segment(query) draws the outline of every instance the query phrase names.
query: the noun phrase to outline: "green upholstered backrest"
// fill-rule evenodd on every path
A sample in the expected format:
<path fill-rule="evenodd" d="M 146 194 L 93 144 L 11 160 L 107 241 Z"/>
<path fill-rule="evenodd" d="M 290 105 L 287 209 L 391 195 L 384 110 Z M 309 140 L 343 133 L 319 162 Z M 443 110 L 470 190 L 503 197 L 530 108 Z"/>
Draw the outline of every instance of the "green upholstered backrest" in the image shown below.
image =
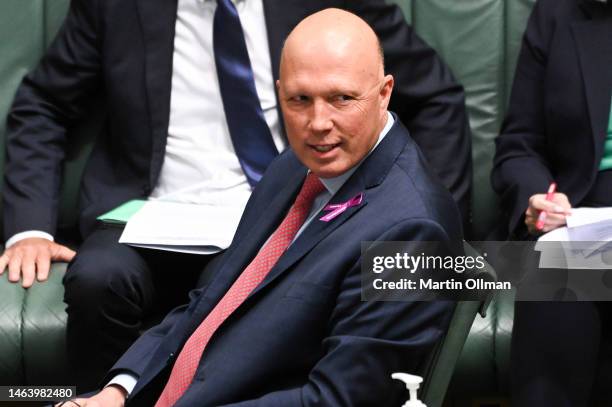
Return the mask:
<path fill-rule="evenodd" d="M 472 149 L 474 169 L 474 184 L 472 206 L 472 236 L 474 240 L 485 239 L 498 220 L 497 201 L 489 180 L 494 152 L 494 140 L 499 132 L 509 97 L 517 59 L 525 26 L 535 0 L 397 0 L 408 19 L 422 38 L 435 48 L 452 70 L 459 82 L 464 86 L 472 136 Z M 475 405 L 470 397 L 494 397 L 509 394 L 509 354 L 513 312 L 512 298 L 503 298 L 493 302 L 485 318 L 476 317 L 449 388 L 448 397 L 457 407 Z"/>
<path fill-rule="evenodd" d="M 474 185 L 472 207 L 472 230 L 475 240 L 484 239 L 497 221 L 496 198 L 490 186 L 489 178 L 494 150 L 494 140 L 499 131 L 510 89 L 521 40 L 528 16 L 536 0 L 398 0 L 405 12 L 406 17 L 425 40 L 438 51 L 465 89 L 472 136 L 474 172 Z"/>

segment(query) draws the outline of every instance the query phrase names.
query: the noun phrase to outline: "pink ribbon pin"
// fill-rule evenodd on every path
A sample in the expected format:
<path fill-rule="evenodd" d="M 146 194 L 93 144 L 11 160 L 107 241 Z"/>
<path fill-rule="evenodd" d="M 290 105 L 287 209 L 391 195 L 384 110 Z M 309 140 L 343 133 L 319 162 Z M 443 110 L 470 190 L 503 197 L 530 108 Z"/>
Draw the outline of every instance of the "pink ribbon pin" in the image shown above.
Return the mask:
<path fill-rule="evenodd" d="M 332 211 L 324 216 L 320 218 L 321 221 L 328 222 L 332 220 L 347 210 L 348 208 L 360 205 L 363 199 L 363 193 L 359 193 L 359 194 L 352 198 L 346 202 L 338 204 L 329 204 L 322 209 L 325 211 Z"/>

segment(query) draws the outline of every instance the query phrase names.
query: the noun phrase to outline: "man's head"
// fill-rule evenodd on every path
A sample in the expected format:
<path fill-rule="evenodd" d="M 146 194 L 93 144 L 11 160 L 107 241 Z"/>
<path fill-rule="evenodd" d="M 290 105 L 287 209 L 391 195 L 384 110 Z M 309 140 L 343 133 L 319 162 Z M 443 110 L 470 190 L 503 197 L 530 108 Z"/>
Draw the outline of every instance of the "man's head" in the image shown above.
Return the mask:
<path fill-rule="evenodd" d="M 327 9 L 310 16 L 300 22 L 287 38 L 281 57 L 280 78 L 277 82 L 289 143 L 300 160 L 315 174 L 324 178 L 331 178 L 342 174 L 363 159 L 374 145 L 386 122 L 388 105 L 393 85 L 393 78 L 389 75 L 385 76 L 381 49 L 376 34 L 362 19 L 350 13 L 337 9 Z"/>

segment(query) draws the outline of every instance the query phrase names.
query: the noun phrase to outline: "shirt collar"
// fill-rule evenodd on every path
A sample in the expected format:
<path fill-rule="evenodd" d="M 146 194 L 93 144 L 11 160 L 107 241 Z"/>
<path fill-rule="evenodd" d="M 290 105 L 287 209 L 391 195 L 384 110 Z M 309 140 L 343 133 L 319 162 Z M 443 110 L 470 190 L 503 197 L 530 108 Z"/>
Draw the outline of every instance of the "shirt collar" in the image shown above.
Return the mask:
<path fill-rule="evenodd" d="M 374 151 L 390 130 L 394 123 L 394 119 L 390 112 L 387 111 L 387 120 L 385 125 L 383 129 L 379 135 L 378 139 L 376 143 L 368 153 L 360 162 L 344 173 L 336 177 L 330 178 L 321 178 L 321 181 L 327 190 L 333 197 L 337 192 L 370 154 Z"/>

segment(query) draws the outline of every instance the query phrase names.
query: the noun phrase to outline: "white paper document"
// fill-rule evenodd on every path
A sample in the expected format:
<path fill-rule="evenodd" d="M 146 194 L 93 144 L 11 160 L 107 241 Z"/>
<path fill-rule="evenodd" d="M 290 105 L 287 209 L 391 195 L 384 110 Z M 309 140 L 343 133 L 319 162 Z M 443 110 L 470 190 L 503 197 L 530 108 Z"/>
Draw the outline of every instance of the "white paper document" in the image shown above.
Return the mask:
<path fill-rule="evenodd" d="M 224 206 L 216 205 L 181 203 L 158 200 L 147 201 L 141 209 L 130 218 L 118 242 L 140 247 L 199 254 L 210 254 L 218 252 L 228 247 L 232 241 L 248 196 L 244 201 L 238 200 Z"/>
<path fill-rule="evenodd" d="M 540 246 L 541 251 L 539 265 L 540 268 L 575 269 L 590 269 L 595 270 L 608 269 L 612 269 L 612 251 L 609 246 L 602 247 L 600 250 L 591 253 L 579 248 L 576 248 L 572 242 L 559 242 L 557 247 L 547 246 L 544 250 Z"/>
<path fill-rule="evenodd" d="M 541 236 L 536 244 L 535 249 L 541 252 L 540 261 L 540 268 L 589 269 L 612 269 L 612 208 L 608 207 L 602 208 L 574 208 L 571 215 L 567 217 L 567 227 L 558 228 Z"/>
<path fill-rule="evenodd" d="M 612 207 L 590 208 L 584 207 L 582 208 L 578 208 L 572 209 L 572 214 L 567 217 L 567 227 L 572 228 L 581 227 L 586 225 L 603 224 L 612 224 Z"/>
<path fill-rule="evenodd" d="M 539 248 L 544 246 L 540 243 L 549 242 L 562 242 L 570 240 L 568 228 L 566 227 L 560 227 L 542 235 L 538 239 L 535 247 L 537 251 Z"/>

